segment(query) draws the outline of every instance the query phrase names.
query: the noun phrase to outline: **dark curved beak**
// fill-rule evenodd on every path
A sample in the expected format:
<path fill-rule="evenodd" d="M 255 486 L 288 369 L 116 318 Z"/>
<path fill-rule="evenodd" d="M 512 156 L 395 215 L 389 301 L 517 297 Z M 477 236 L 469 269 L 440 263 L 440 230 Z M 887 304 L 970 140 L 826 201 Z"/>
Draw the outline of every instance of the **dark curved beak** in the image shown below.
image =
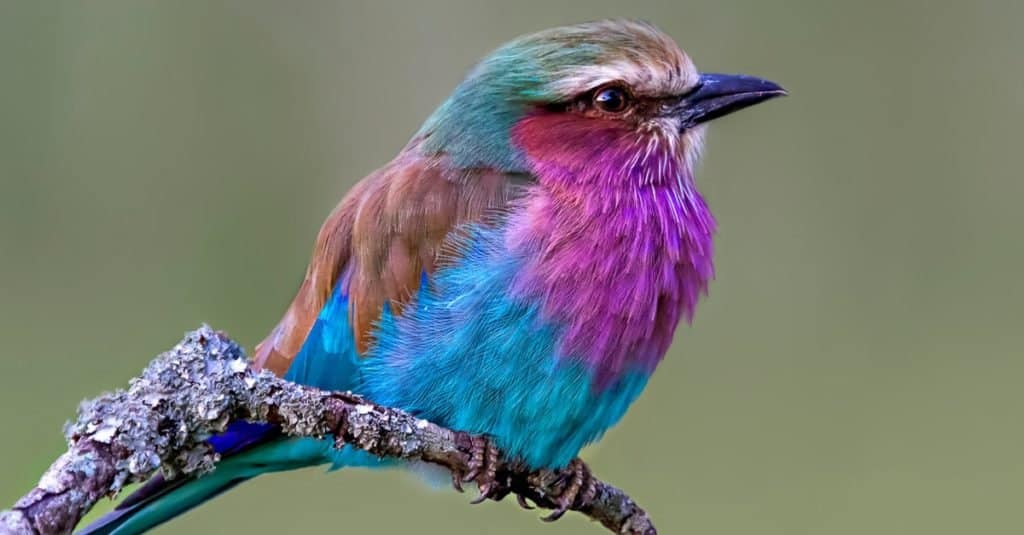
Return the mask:
<path fill-rule="evenodd" d="M 679 118 L 681 131 L 773 98 L 787 95 L 786 91 L 779 85 L 773 82 L 752 76 L 733 74 L 717 74 L 707 73 L 701 75 L 699 85 L 692 91 L 684 96 L 666 111 Z"/>

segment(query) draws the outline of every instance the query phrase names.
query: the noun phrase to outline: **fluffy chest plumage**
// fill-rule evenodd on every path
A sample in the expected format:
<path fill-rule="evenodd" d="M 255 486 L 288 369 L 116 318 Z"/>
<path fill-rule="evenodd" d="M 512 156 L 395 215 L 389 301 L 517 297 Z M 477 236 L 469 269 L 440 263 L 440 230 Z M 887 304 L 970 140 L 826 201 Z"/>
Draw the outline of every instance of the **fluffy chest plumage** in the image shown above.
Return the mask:
<path fill-rule="evenodd" d="M 703 203 L 699 199 L 691 200 L 677 195 L 670 188 L 652 185 L 614 200 L 602 199 L 604 206 L 570 203 L 539 191 L 530 196 L 527 207 L 510 222 L 508 249 L 521 253 L 525 263 L 513 280 L 512 295 L 539 303 L 544 319 L 564 326 L 558 354 L 585 363 L 599 390 L 630 369 L 650 374 L 667 349 L 681 318 L 690 318 L 699 298 L 703 295 L 712 274 L 710 233 L 701 230 L 698 237 L 708 236 L 708 240 L 695 240 L 678 221 L 690 219 L 675 202 Z"/>
<path fill-rule="evenodd" d="M 424 285 L 400 317 L 386 311 L 375 337 L 377 341 L 363 367 L 364 393 L 380 403 L 401 407 L 452 428 L 491 435 L 503 451 L 536 466 L 561 466 L 620 419 L 666 351 L 679 319 L 689 316 L 712 275 L 711 236 L 715 224 L 688 177 L 677 175 L 634 186 L 591 192 L 577 183 L 552 180 L 544 166 L 536 165 L 540 180 L 495 224 L 466 227 L 451 245 L 454 252 Z M 666 172 L 683 171 L 664 162 Z M 641 172 L 621 167 L 617 171 Z"/>
<path fill-rule="evenodd" d="M 666 351 L 680 318 L 690 319 L 713 274 L 713 236 L 716 221 L 694 186 L 690 164 L 700 146 L 702 131 L 680 135 L 669 133 L 655 124 L 638 133 L 615 122 L 580 121 L 557 114 L 537 114 L 519 122 L 513 134 L 540 183 L 528 196 L 523 209 L 513 220 L 509 248 L 525 251 L 528 262 L 517 278 L 514 292 L 544 302 L 544 314 L 567 325 L 561 353 L 585 360 L 600 388 L 631 368 L 650 373 Z"/>

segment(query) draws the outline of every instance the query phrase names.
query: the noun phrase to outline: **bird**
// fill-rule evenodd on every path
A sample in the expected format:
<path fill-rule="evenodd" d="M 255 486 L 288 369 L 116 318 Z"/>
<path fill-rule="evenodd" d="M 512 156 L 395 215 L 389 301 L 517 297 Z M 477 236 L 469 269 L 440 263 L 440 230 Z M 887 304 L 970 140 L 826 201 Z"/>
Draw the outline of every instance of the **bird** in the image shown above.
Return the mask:
<path fill-rule="evenodd" d="M 315 388 L 356 392 L 375 402 L 474 436 L 471 470 L 452 479 L 477 482 L 483 499 L 506 494 L 492 469 L 500 455 L 532 469 L 566 469 L 574 478 L 551 520 L 588 497 L 589 470 L 577 454 L 621 419 L 665 355 L 680 323 L 690 321 L 714 276 L 713 245 L 716 222 L 693 177 L 709 121 L 787 93 L 779 84 L 749 75 L 702 73 L 671 37 L 649 22 L 614 18 L 562 26 L 514 38 L 478 62 L 393 159 L 354 185 L 321 226 L 303 282 L 281 320 L 255 349 L 251 366 Z M 212 472 L 195 478 L 153 478 L 82 533 L 124 535 L 144 532 L 259 474 L 317 465 L 380 467 L 400 465 L 324 439 L 286 437 L 270 424 L 238 421 L 208 441 L 222 459 Z"/>

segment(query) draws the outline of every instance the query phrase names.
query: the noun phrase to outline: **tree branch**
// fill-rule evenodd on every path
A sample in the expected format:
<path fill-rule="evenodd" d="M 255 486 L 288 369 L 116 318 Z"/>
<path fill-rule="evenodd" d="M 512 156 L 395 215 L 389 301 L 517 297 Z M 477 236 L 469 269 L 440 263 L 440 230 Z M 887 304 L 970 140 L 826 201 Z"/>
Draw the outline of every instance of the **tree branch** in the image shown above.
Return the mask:
<path fill-rule="evenodd" d="M 116 495 L 125 485 L 146 480 L 161 468 L 166 477 L 185 477 L 213 470 L 218 458 L 205 441 L 211 434 L 222 431 L 231 420 L 244 419 L 274 423 L 287 435 L 310 437 L 334 436 L 337 444 L 353 446 L 378 456 L 430 462 L 464 474 L 471 451 L 471 437 L 416 418 L 400 410 L 378 406 L 352 393 L 328 392 L 287 382 L 269 373 L 252 371 L 242 349 L 224 335 L 205 326 L 189 334 L 173 349 L 157 357 L 127 388 L 81 403 L 76 421 L 65 428 L 70 449 L 55 461 L 34 488 L 7 511 L 0 512 L 0 534 L 68 534 L 100 498 Z M 653 535 L 657 533 L 646 513 L 621 490 L 597 480 L 597 492 L 590 504 L 577 510 L 616 533 Z M 557 507 L 551 497 L 560 495 L 567 478 L 550 471 L 530 473 L 503 462 L 498 471 L 510 479 L 513 491 L 547 509 Z"/>

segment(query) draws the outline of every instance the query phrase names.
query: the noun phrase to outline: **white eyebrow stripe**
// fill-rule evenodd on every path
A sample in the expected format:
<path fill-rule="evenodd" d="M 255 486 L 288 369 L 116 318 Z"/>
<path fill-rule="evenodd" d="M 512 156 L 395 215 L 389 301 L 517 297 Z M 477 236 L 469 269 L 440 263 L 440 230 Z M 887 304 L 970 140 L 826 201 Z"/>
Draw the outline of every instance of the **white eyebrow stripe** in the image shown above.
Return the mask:
<path fill-rule="evenodd" d="M 655 96 L 682 94 L 695 84 L 699 75 L 689 58 L 680 52 L 677 58 L 666 58 L 644 61 L 643 57 L 620 58 L 612 62 L 590 65 L 565 67 L 548 86 L 553 92 L 565 98 L 571 98 L 601 85 L 613 82 L 623 82 L 639 94 Z"/>

